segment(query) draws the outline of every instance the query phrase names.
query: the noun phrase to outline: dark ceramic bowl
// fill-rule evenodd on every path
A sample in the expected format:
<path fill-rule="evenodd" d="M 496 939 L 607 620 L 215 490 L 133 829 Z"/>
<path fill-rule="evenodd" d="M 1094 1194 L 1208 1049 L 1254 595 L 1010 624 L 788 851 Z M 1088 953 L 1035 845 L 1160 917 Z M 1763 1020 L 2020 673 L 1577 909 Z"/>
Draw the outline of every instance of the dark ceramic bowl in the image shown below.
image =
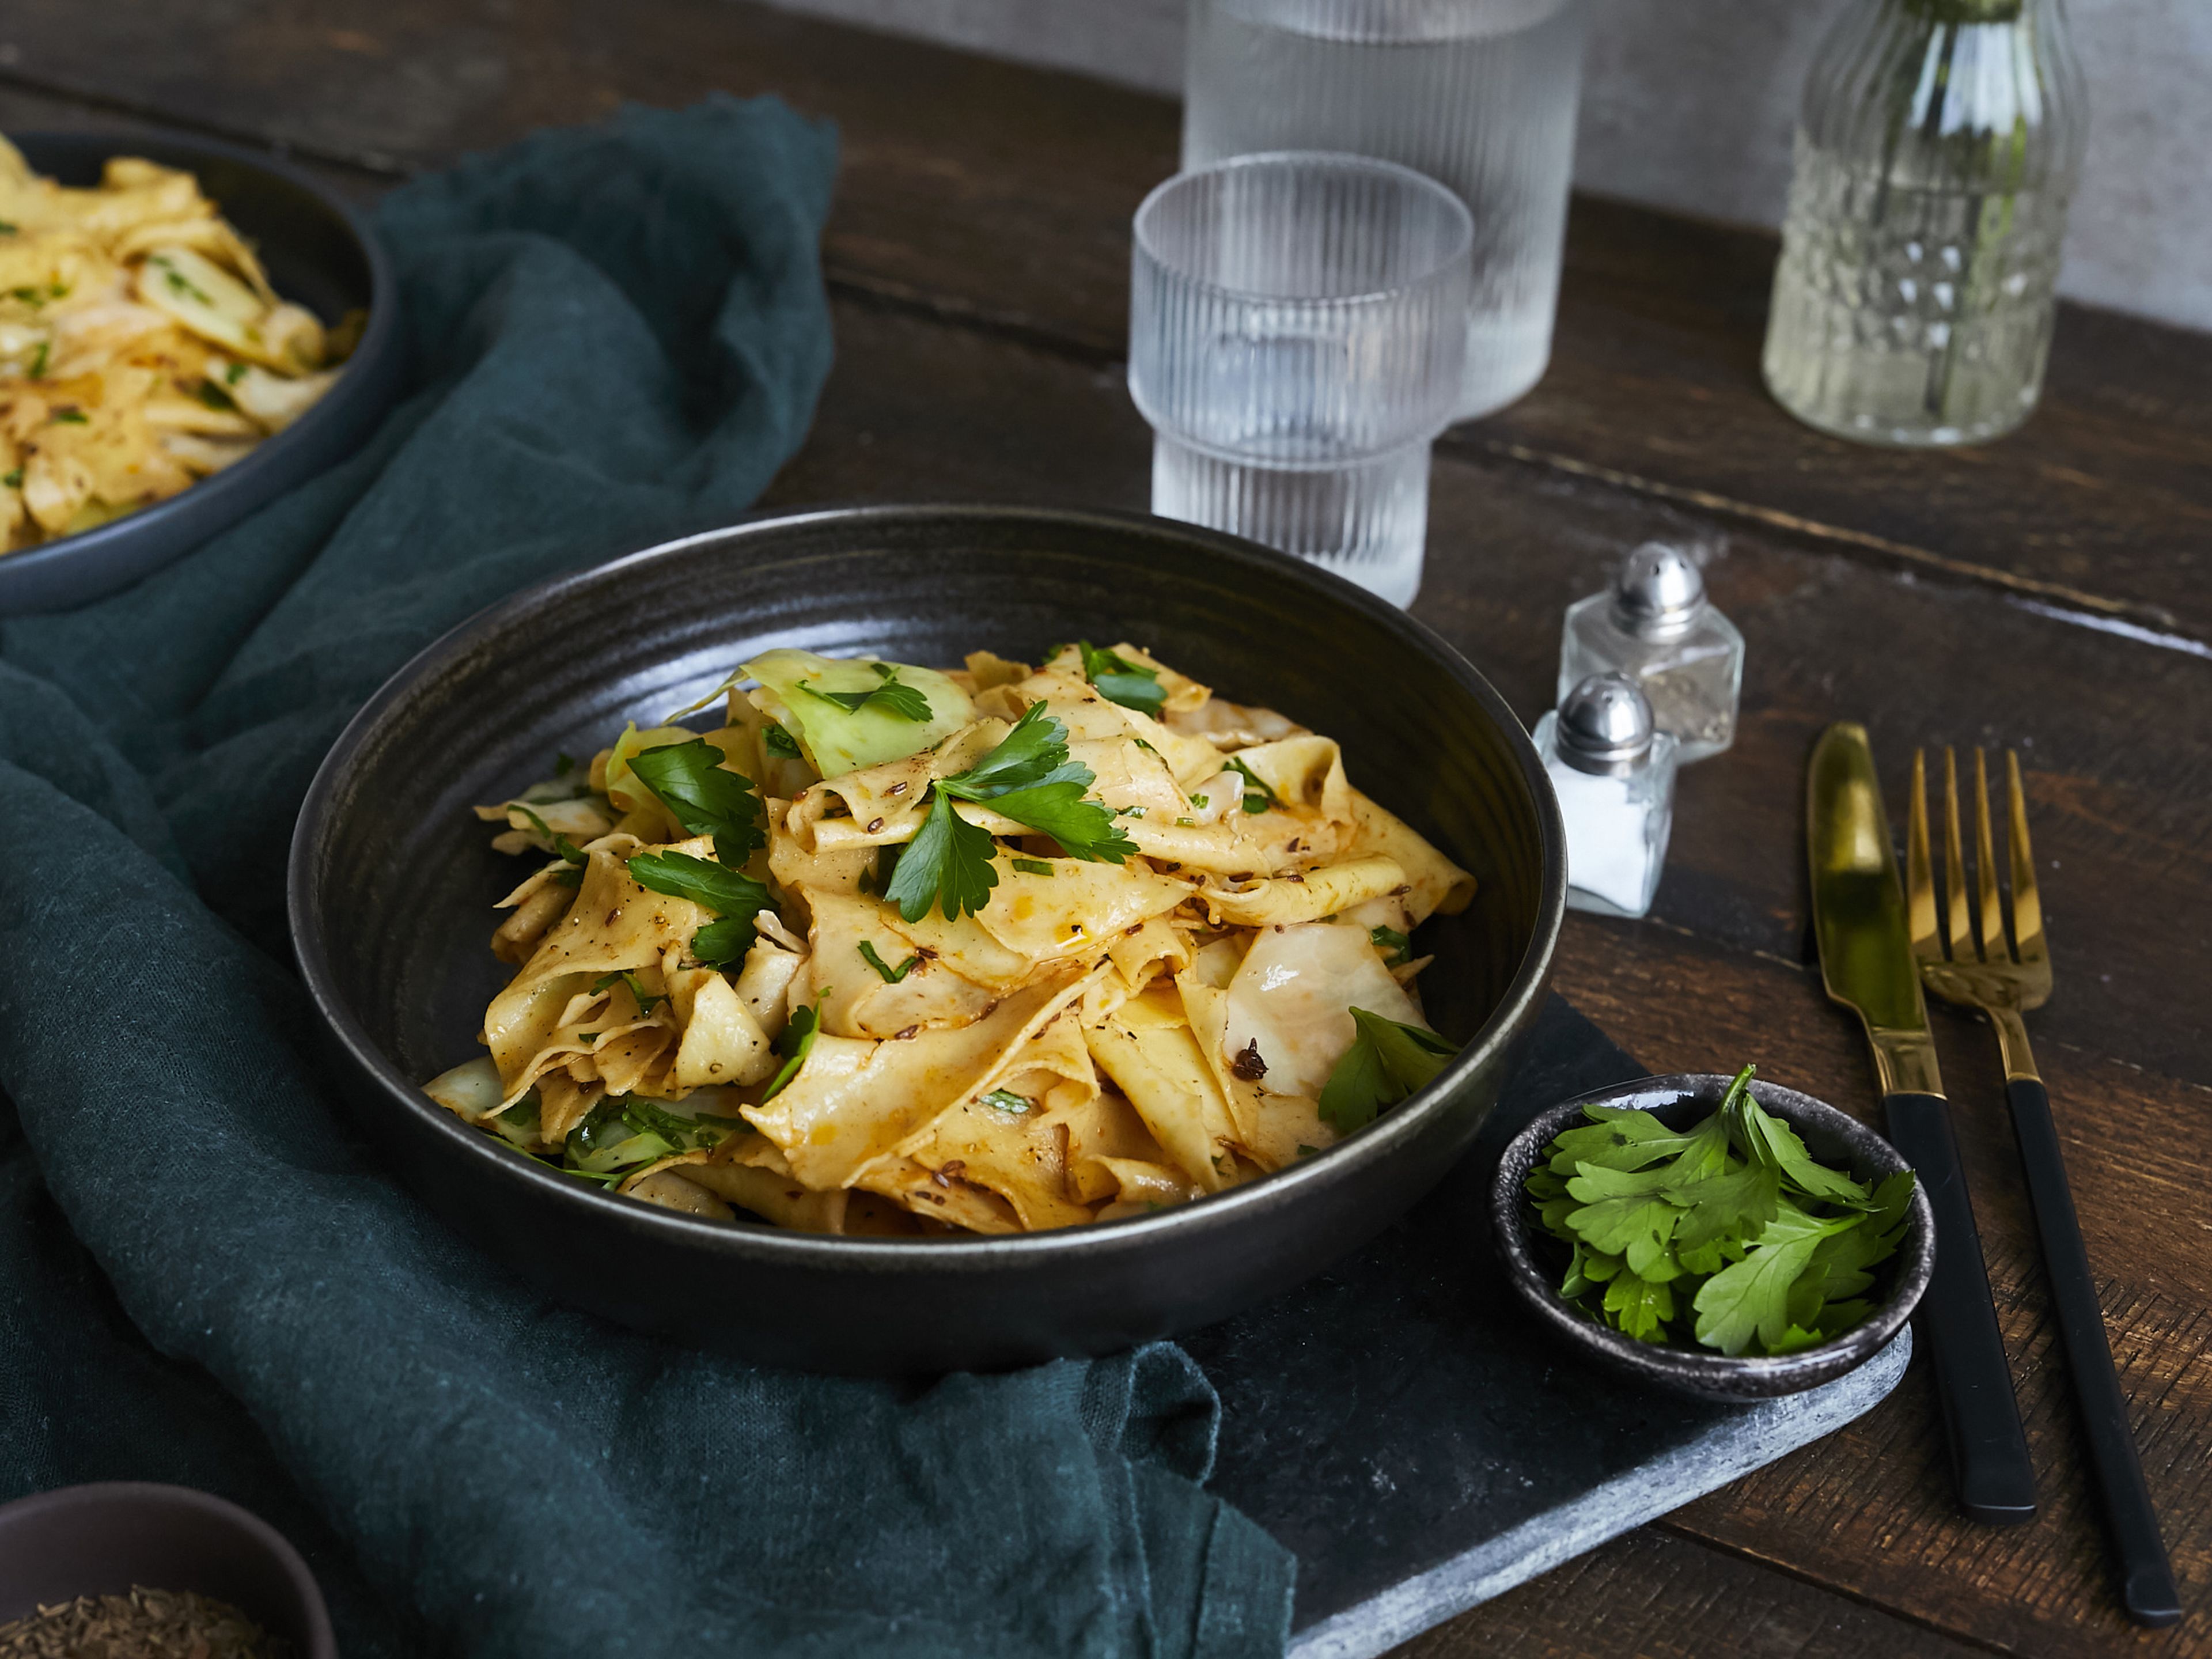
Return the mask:
<path fill-rule="evenodd" d="M 170 135 L 33 132 L 10 136 L 33 168 L 70 185 L 94 185 L 107 158 L 125 154 L 196 173 L 204 191 L 257 250 L 279 295 L 305 306 L 327 325 L 356 307 L 368 309 L 368 326 L 338 381 L 307 414 L 233 465 L 155 506 L 97 528 L 0 557 L 0 617 L 63 610 L 94 600 L 164 567 L 260 506 L 352 453 L 371 434 L 397 391 L 404 355 L 397 289 L 387 260 L 369 229 L 346 204 L 301 173 L 258 153 L 208 139 Z"/>
<path fill-rule="evenodd" d="M 1544 1323 L 1581 1352 L 1616 1371 L 1701 1400 L 1741 1404 L 1798 1392 L 1832 1381 L 1878 1353 L 1903 1327 L 1929 1285 L 1934 1264 L 1934 1224 L 1925 1193 L 1914 1191 L 1904 1238 L 1895 1255 L 1875 1270 L 1881 1304 L 1867 1321 L 1829 1343 L 1778 1358 L 1731 1358 L 1710 1351 L 1639 1342 L 1596 1322 L 1566 1302 L 1556 1290 L 1570 1259 L 1567 1248 L 1543 1231 L 1522 1187 L 1544 1148 L 1563 1130 L 1584 1123 L 1583 1108 L 1593 1105 L 1647 1109 L 1671 1127 L 1683 1128 L 1708 1116 L 1719 1105 L 1733 1079 L 1717 1075 L 1675 1074 L 1648 1078 L 1589 1094 L 1546 1110 L 1506 1146 L 1494 1179 L 1491 1200 L 1495 1233 L 1516 1291 Z M 1815 1158 L 1864 1181 L 1876 1181 L 1910 1167 L 1887 1140 L 1844 1113 L 1807 1095 L 1755 1081 L 1753 1093 L 1760 1107 L 1790 1123 Z"/>
<path fill-rule="evenodd" d="M 307 1565 L 283 1537 L 251 1512 L 211 1494 L 184 1487 L 146 1483 L 102 1483 L 58 1489 L 0 1506 L 0 1625 L 33 1614 L 39 1608 L 83 1596 L 126 1593 L 135 1585 L 174 1592 L 191 1591 L 228 1602 L 290 1644 L 299 1659 L 337 1659 L 337 1647 L 323 1597 Z"/>
<path fill-rule="evenodd" d="M 772 518 L 664 545 L 532 589 L 478 617 L 422 653 L 365 706 L 329 755 L 304 805 L 289 860 L 289 917 L 298 957 L 368 1132 L 438 1212 L 543 1290 L 641 1328 L 805 1368 L 883 1372 L 979 1368 L 1119 1347 L 1212 1321 L 1310 1275 L 1372 1237 L 1431 1186 L 1467 1148 L 1495 1098 L 1510 1044 L 1538 1012 L 1564 909 L 1563 830 L 1539 760 L 1509 708 L 1474 669 L 1422 625 L 1339 578 L 1235 538 L 1142 516 L 1001 507 L 881 507 Z M 1327 1155 L 1210 1200 L 1113 1224 L 985 1240 L 836 1237 L 699 1219 L 607 1194 L 517 1154 L 428 1101 L 419 1083 L 475 1054 L 482 1010 L 508 975 L 487 949 L 492 902 L 516 878 L 467 810 L 542 777 L 556 750 L 581 755 L 707 691 L 746 655 L 778 644 L 937 664 L 981 647 L 1020 658 L 1071 637 L 1137 640 L 1234 699 L 1270 704 L 1341 739 L 1352 776 L 1478 876 L 1479 895 L 1466 914 L 1431 922 L 1421 942 L 1439 958 L 1422 981 L 1431 1018 L 1467 1046 L 1433 1085 Z"/>

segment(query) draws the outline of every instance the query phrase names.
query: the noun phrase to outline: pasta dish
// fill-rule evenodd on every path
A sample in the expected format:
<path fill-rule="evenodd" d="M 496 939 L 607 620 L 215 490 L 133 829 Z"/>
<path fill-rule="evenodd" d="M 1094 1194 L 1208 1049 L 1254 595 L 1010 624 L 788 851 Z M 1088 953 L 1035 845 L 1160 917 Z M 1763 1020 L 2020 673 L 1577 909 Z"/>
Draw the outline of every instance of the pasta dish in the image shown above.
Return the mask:
<path fill-rule="evenodd" d="M 97 188 L 70 188 L 35 173 L 15 149 L 0 137 L 0 554 L 90 529 L 172 495 L 237 460 L 301 416 L 329 390 L 360 326 L 359 316 L 328 332 L 311 312 L 278 299 L 252 249 L 202 192 L 193 174 L 132 157 L 111 158 Z"/>
<path fill-rule="evenodd" d="M 559 758 L 554 776 L 479 812 L 500 850 L 541 860 L 505 899 L 491 949 L 517 970 L 483 1014 L 484 1055 L 427 1085 L 431 1097 L 522 1152 L 635 1198 L 697 1215 L 838 1233 L 1016 1232 L 1138 1216 L 1253 1180 L 1332 1146 L 1434 1077 L 1456 1050 L 1423 1017 L 1413 930 L 1469 902 L 1474 879 L 1350 782 L 1337 743 L 1267 709 L 1231 703 L 1130 644 L 1058 647 L 1039 668 L 977 652 L 957 672 L 774 649 L 732 674 L 720 728 L 630 727 L 586 765 Z"/>

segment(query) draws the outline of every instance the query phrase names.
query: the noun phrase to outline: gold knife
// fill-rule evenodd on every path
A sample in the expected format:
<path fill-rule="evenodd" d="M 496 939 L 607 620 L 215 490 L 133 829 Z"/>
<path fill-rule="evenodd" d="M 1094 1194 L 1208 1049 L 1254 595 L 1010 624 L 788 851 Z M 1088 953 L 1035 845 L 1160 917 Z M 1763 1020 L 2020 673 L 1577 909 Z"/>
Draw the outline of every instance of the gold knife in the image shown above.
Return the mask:
<path fill-rule="evenodd" d="M 1996 1523 L 2025 1522 L 2036 1512 L 2033 1475 L 1908 936 L 1902 890 L 1866 729 L 1854 721 L 1830 726 L 1815 744 L 1808 773 L 1807 823 L 1814 921 L 1826 994 L 1860 1014 L 1871 1047 L 1890 1139 L 1913 1167 L 1935 1213 L 1937 1246 L 1933 1279 L 1914 1319 L 1934 1367 L 1961 1507 L 1977 1519 Z"/>

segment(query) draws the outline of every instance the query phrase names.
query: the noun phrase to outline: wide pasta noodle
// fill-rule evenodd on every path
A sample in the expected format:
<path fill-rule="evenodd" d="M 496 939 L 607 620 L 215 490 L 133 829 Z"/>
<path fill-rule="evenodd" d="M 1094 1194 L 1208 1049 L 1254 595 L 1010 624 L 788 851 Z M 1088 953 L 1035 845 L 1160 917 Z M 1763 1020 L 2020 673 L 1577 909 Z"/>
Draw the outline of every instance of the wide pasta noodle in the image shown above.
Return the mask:
<path fill-rule="evenodd" d="M 634 724 L 590 763 L 480 809 L 499 849 L 544 860 L 504 898 L 492 948 L 515 971 L 483 1012 L 485 1054 L 428 1085 L 431 1097 L 524 1152 L 630 1198 L 713 1221 L 754 1220 L 819 1232 L 1002 1234 L 1114 1220 L 1221 1192 L 1326 1150 L 1389 1102 L 1341 1098 L 1366 1018 L 1413 1028 L 1430 1045 L 1408 929 L 1468 902 L 1474 878 L 1354 786 L 1336 740 L 1266 709 L 1228 703 L 1133 645 L 1066 647 L 1038 668 L 978 651 L 957 671 L 781 652 L 738 667 L 720 727 Z M 957 890 L 948 848 L 969 848 Z"/>

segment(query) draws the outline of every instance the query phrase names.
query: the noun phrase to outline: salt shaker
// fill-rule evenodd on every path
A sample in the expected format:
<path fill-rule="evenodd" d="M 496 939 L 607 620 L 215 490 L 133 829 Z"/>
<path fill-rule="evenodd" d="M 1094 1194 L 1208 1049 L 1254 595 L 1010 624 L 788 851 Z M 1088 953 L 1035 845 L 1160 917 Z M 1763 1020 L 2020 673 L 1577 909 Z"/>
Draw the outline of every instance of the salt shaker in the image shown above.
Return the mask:
<path fill-rule="evenodd" d="M 1637 917 L 1648 912 L 1662 872 L 1670 829 L 1679 746 L 1672 734 L 1656 728 L 1651 705 L 1634 682 L 1617 671 L 1589 675 L 1571 689 L 1557 709 L 1540 717 L 1533 737 L 1558 797 L 1566 829 L 1569 907 L 1601 915 Z"/>
<path fill-rule="evenodd" d="M 1708 601 L 1697 563 L 1677 548 L 1653 541 L 1636 548 L 1624 561 L 1610 589 L 1577 602 L 1566 611 L 1558 692 L 1563 704 L 1575 687 L 1592 674 L 1617 670 L 1636 682 L 1649 700 L 1656 727 L 1676 738 L 1680 763 L 1692 762 L 1723 751 L 1733 743 L 1745 651 L 1742 634 Z"/>

